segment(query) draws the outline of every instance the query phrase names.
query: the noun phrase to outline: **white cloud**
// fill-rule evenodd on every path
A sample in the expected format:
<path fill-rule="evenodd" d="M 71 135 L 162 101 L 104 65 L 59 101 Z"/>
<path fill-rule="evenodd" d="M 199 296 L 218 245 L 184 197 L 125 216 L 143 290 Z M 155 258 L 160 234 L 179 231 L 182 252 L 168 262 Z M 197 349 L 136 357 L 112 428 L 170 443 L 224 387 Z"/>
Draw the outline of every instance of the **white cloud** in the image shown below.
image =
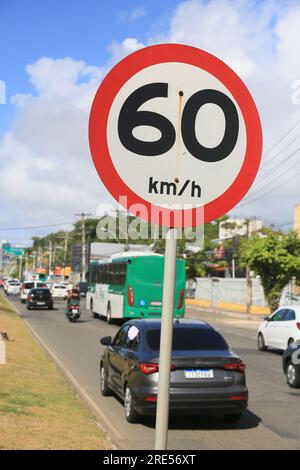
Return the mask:
<path fill-rule="evenodd" d="M 69 220 L 73 213 L 83 210 L 95 211 L 101 202 L 111 202 L 110 196 L 99 180 L 91 160 L 88 143 L 88 120 L 91 103 L 101 79 L 111 65 L 126 55 L 144 46 L 138 38 L 129 37 L 120 42 L 113 41 L 109 47 L 110 57 L 107 63 L 98 68 L 70 58 L 55 59 L 42 57 L 36 63 L 28 65 L 26 70 L 34 90 L 32 94 L 18 94 L 12 100 L 19 111 L 9 132 L 0 137 L 0 158 L 1 172 L 0 189 L 2 208 L 0 219 L 1 225 L 23 225 L 60 222 Z M 145 45 L 160 42 L 181 42 L 202 48 L 218 56 L 230 65 L 241 75 L 254 97 L 262 119 L 266 149 L 273 144 L 298 118 L 300 108 L 291 101 L 293 81 L 300 78 L 300 64 L 297 54 L 300 42 L 300 5 L 295 1 L 268 0 L 263 2 L 235 0 L 213 0 L 209 1 L 189 0 L 179 4 L 170 19 L 168 30 L 150 38 Z M 298 199 L 299 178 L 294 178 L 273 196 L 236 209 L 236 213 L 264 216 L 272 220 L 286 222 L 293 217 L 293 205 Z M 268 187 L 269 176 L 268 167 L 263 165 L 261 172 Z M 296 141 L 285 153 L 292 152 L 297 145 Z M 265 159 L 271 161 L 274 151 Z M 295 166 L 300 161 L 294 157 Z M 296 130 L 290 139 L 297 134 Z M 286 168 L 283 161 L 282 169 Z M 254 185 L 252 195 L 256 190 Z"/>
<path fill-rule="evenodd" d="M 127 38 L 120 43 L 116 41 L 112 41 L 112 43 L 108 46 L 108 50 L 110 53 L 110 57 L 109 61 L 108 66 L 110 65 L 111 66 L 120 60 L 127 55 L 128 55 L 146 46 L 144 44 L 139 42 L 136 38 Z"/>
<path fill-rule="evenodd" d="M 20 109 L 10 130 L 0 138 L 0 156 L 1 172 L 0 189 L 2 204 L 1 224 L 5 226 L 10 225 L 24 225 L 61 222 L 72 220 L 74 212 L 85 210 L 94 211 L 101 202 L 108 200 L 107 193 L 96 174 L 90 157 L 88 141 L 88 120 L 90 107 L 102 75 L 101 69 L 88 66 L 83 61 L 75 61 L 69 58 L 55 60 L 48 58 L 42 58 L 34 64 L 27 66 L 29 78 L 35 89 L 35 94 L 14 96 L 12 102 Z"/>

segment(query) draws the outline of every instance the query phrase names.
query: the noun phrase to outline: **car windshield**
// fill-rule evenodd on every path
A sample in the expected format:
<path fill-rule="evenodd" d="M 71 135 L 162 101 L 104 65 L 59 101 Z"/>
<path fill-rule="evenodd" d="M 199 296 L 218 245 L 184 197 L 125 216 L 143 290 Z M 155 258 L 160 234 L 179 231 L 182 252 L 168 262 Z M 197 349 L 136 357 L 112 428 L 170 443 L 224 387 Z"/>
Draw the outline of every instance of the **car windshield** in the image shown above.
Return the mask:
<path fill-rule="evenodd" d="M 173 335 L 173 340 L 172 347 L 173 351 L 188 350 L 228 350 L 228 345 L 222 336 L 214 330 L 203 328 L 189 328 L 182 327 L 180 328 L 174 328 Z M 158 351 L 160 346 L 160 329 L 154 329 L 147 332 L 146 338 L 150 349 Z"/>
<path fill-rule="evenodd" d="M 54 286 L 54 289 L 66 289 L 66 286 Z"/>
<path fill-rule="evenodd" d="M 34 287 L 34 283 L 32 282 L 28 283 L 25 283 L 24 286 L 25 289 L 32 289 Z"/>

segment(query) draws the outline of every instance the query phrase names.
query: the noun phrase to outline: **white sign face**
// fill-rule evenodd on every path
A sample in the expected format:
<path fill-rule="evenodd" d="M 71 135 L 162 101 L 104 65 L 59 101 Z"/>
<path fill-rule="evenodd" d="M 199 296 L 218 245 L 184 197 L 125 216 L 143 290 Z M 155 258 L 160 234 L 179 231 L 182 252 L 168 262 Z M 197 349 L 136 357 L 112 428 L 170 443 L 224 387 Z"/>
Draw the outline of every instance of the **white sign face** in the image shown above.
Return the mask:
<path fill-rule="evenodd" d="M 187 46 L 172 44 L 165 44 L 142 49 L 125 58 L 111 70 L 98 89 L 91 111 L 89 130 L 91 151 L 95 165 L 100 177 L 111 194 L 130 211 L 149 221 L 170 226 L 189 226 L 213 220 L 228 212 L 248 191 L 259 168 L 262 145 L 261 125 L 255 104 L 247 88 L 235 73 L 225 64 L 215 57 L 203 51 Z M 163 208 L 162 213 L 170 217 L 169 222 L 163 222 L 151 215 L 151 210 Z M 188 222 L 176 217 L 190 215 Z M 146 207 L 148 214 L 134 206 Z M 200 213 L 205 215 L 200 223 L 197 217 Z"/>
<path fill-rule="evenodd" d="M 122 180 L 140 197 L 155 205 L 176 204 L 183 208 L 188 205 L 195 207 L 201 206 L 215 200 L 227 190 L 238 175 L 244 160 L 246 148 L 246 131 L 242 114 L 234 98 L 221 82 L 208 72 L 192 65 L 179 63 L 164 63 L 155 65 L 142 70 L 127 81 L 114 100 L 109 115 L 107 130 L 108 147 L 115 168 Z M 193 110 L 185 113 L 185 107 L 188 102 L 205 90 L 217 91 L 216 97 L 226 97 L 236 111 L 238 131 L 228 155 L 226 146 L 221 144 L 224 138 L 227 117 L 219 105 L 208 102 L 197 109 L 196 116 Z M 163 142 L 154 155 L 145 155 L 139 142 L 143 143 L 145 148 L 151 143 L 155 143 L 164 138 L 164 130 L 159 130 L 159 121 L 161 117 L 167 120 L 174 133 L 175 138 L 166 137 L 167 143 L 165 147 Z M 182 135 L 182 118 L 187 121 L 186 125 L 191 127 L 197 141 L 203 149 L 196 145 L 195 155 L 188 147 L 189 143 Z M 221 147 L 215 152 L 217 161 L 204 161 L 206 150 L 217 149 L 219 145 Z M 126 130 L 130 137 L 126 136 L 129 144 L 122 142 L 122 130 L 120 124 L 123 112 Z M 147 125 L 147 116 L 142 115 L 143 110 L 149 114 L 149 123 L 153 121 L 153 125 Z M 135 95 L 142 104 L 135 110 Z M 162 96 L 157 83 L 167 96 Z M 155 116 L 155 112 L 158 116 L 157 128 Z M 148 100 L 149 94 L 156 96 Z M 127 129 L 128 123 L 133 128 Z M 181 90 L 184 96 L 178 95 Z"/>

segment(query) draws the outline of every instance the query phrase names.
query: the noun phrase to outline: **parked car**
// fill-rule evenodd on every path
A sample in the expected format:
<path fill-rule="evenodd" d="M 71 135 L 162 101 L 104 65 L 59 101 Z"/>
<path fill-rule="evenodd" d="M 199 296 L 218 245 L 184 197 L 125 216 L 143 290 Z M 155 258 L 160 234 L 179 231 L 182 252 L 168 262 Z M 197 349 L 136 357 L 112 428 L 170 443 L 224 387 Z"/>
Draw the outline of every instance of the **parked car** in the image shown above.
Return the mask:
<path fill-rule="evenodd" d="M 289 346 L 285 351 L 282 360 L 283 370 L 287 380 L 288 385 L 293 388 L 300 388 L 300 342 L 298 341 Z"/>
<path fill-rule="evenodd" d="M 50 290 L 46 288 L 34 288 L 32 289 L 31 289 L 28 295 L 26 302 L 26 306 L 28 310 L 35 308 L 47 307 L 49 309 L 53 309 L 53 299 Z"/>
<path fill-rule="evenodd" d="M 7 281 L 7 282 L 5 286 L 5 291 L 6 295 L 19 295 L 20 293 L 21 288 L 21 284 L 19 280 L 14 279 Z"/>
<path fill-rule="evenodd" d="M 27 299 L 29 293 L 31 289 L 36 288 L 42 288 L 47 286 L 42 282 L 40 281 L 24 281 L 21 287 L 20 295 L 20 299 L 21 303 L 25 303 Z"/>
<path fill-rule="evenodd" d="M 68 290 L 66 285 L 58 283 L 53 283 L 52 287 L 51 288 L 51 293 L 53 297 L 53 298 L 62 299 L 66 299 L 68 294 Z"/>
<path fill-rule="evenodd" d="M 194 415 L 204 413 L 220 414 L 231 423 L 239 420 L 243 411 L 247 407 L 248 395 L 245 378 L 245 365 L 239 356 L 232 352 L 222 335 L 208 323 L 198 320 L 181 319 L 174 321 L 173 342 L 173 349 L 171 363 L 170 414 Z M 107 396 L 113 391 L 124 401 L 125 416 L 128 422 L 133 422 L 143 415 L 155 415 L 158 389 L 159 352 L 161 324 L 160 320 L 148 319 L 132 320 L 124 324 L 113 339 L 109 336 L 99 340 L 106 348 L 100 360 L 100 388 L 102 395 Z"/>
<path fill-rule="evenodd" d="M 80 282 L 77 284 L 77 288 L 78 288 L 80 292 L 80 296 L 84 298 L 86 297 L 88 289 L 88 283 L 86 282 Z"/>
<path fill-rule="evenodd" d="M 270 316 L 265 318 L 258 328 L 257 339 L 258 349 L 262 351 L 266 350 L 269 347 L 284 350 L 288 347 L 295 341 L 300 339 L 300 306 L 292 305 L 286 305 L 288 306 L 283 306 L 278 309 Z"/>

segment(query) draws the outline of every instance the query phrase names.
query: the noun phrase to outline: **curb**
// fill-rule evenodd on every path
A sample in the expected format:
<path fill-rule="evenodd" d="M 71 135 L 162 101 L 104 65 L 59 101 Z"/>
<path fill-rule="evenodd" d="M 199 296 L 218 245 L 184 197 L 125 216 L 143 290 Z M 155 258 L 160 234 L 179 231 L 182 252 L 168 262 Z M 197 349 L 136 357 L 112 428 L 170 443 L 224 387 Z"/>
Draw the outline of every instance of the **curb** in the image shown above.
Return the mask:
<path fill-rule="evenodd" d="M 255 314 L 247 314 L 243 313 L 226 311 L 222 310 L 204 307 L 203 307 L 196 305 L 190 305 L 186 304 L 186 309 L 191 309 L 189 310 L 195 309 L 199 311 L 203 311 L 208 313 L 212 313 L 218 315 L 225 316 L 233 318 L 242 319 L 246 319 L 255 322 L 259 322 L 263 321 L 263 316 L 261 317 Z"/>

